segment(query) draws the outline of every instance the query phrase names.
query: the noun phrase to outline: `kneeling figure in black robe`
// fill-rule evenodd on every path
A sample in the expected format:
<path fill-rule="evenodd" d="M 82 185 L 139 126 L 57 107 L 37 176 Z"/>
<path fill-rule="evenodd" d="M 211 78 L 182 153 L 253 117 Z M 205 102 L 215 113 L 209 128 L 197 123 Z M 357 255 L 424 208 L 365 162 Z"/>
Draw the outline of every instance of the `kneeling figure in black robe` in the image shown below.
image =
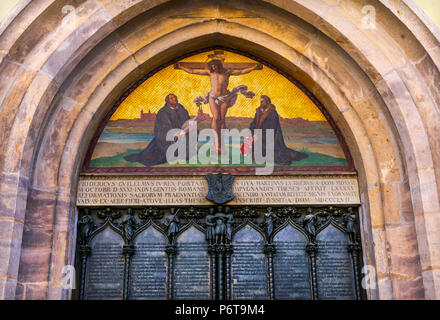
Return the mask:
<path fill-rule="evenodd" d="M 166 138 L 168 131 L 174 129 L 180 129 L 185 122 L 190 119 L 189 113 L 182 105 L 178 103 L 177 97 L 173 94 L 169 94 L 166 98 L 166 104 L 157 112 L 154 128 L 154 138 L 144 150 L 139 153 L 124 157 L 124 159 L 130 162 L 138 162 L 143 164 L 146 166 L 152 166 L 167 163 L 166 154 L 168 147 L 175 142 L 173 141 L 167 141 Z M 188 159 L 188 152 L 186 152 L 186 159 Z M 188 137 L 186 137 L 187 144 L 188 146 Z"/>
<path fill-rule="evenodd" d="M 285 165 L 290 165 L 292 161 L 299 161 L 309 156 L 305 153 L 299 152 L 289 148 L 285 145 L 278 114 L 273 104 L 268 96 L 262 95 L 260 99 L 260 107 L 256 109 L 256 114 L 250 126 L 253 136 L 255 129 L 262 129 L 262 155 L 266 156 L 266 130 L 270 129 L 274 130 L 274 163 Z M 253 148 L 253 152 L 255 152 L 255 145 Z"/>

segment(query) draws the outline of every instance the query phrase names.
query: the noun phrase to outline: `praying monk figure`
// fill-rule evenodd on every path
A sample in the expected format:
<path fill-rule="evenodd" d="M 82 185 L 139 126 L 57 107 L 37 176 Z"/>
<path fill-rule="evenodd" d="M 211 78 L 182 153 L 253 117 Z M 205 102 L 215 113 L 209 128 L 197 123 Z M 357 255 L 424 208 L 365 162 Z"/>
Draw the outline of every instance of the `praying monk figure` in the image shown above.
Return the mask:
<path fill-rule="evenodd" d="M 165 104 L 157 113 L 154 125 L 154 138 L 145 149 L 138 153 L 132 154 L 124 157 L 125 160 L 129 162 L 137 162 L 147 166 L 159 165 L 162 164 L 167 163 L 166 153 L 169 146 L 175 142 L 166 140 L 169 130 L 185 127 L 185 124 L 190 118 L 188 111 L 178 101 L 176 94 L 169 93 L 165 99 Z M 189 146 L 188 139 L 186 139 L 186 160 L 188 160 L 189 152 Z M 177 133 L 174 138 L 178 138 Z M 181 130 L 185 134 L 189 134 Z"/>
<path fill-rule="evenodd" d="M 308 154 L 288 148 L 285 143 L 281 127 L 279 116 L 274 105 L 272 103 L 270 98 L 266 95 L 262 95 L 260 98 L 260 107 L 256 108 L 256 113 L 254 119 L 250 125 L 250 129 L 253 134 L 254 143 L 258 138 L 255 129 L 261 129 L 261 135 L 262 153 L 265 157 L 267 148 L 273 148 L 274 154 L 274 162 L 283 165 L 289 165 L 293 162 L 299 161 L 308 157 Z M 270 141 L 266 140 L 266 130 L 273 130 L 274 134 L 274 141 Z M 252 152 L 255 152 L 256 148 L 252 148 Z M 244 149 L 242 146 L 242 153 Z"/>
<path fill-rule="evenodd" d="M 199 97 L 194 101 L 199 107 L 201 102 L 209 104 L 213 117 L 211 127 L 217 134 L 217 140 L 215 144 L 219 153 L 221 152 L 221 147 L 222 143 L 221 136 L 221 129 L 226 129 L 225 119 L 228 108 L 232 107 L 235 103 L 239 92 L 248 98 L 253 98 L 255 94 L 247 90 L 247 86 L 241 85 L 235 88 L 231 91 L 228 90 L 229 80 L 229 76 L 234 76 L 247 74 L 254 70 L 261 70 L 263 65 L 255 63 L 230 63 L 225 65 L 231 65 L 231 68 L 225 68 L 223 64 L 222 59 L 217 56 L 220 52 L 214 52 L 212 60 L 207 63 L 208 70 L 205 63 L 199 63 L 183 62 L 175 64 L 175 69 L 180 69 L 191 74 L 210 76 L 211 91 L 205 95 L 205 98 Z"/>

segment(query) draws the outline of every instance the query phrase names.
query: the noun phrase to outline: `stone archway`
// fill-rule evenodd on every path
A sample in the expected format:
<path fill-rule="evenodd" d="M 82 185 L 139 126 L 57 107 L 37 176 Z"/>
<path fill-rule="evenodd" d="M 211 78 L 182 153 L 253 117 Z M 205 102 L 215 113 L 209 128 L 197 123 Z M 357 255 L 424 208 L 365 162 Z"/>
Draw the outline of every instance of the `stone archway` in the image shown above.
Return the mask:
<path fill-rule="evenodd" d="M 370 299 L 438 298 L 438 223 L 440 186 L 434 177 L 439 176 L 439 93 L 435 86 L 439 78 L 439 38 L 423 24 L 419 14 L 409 1 L 394 5 L 384 1 L 374 1 L 377 20 L 376 31 L 362 29 L 362 1 L 293 1 L 288 3 L 273 1 L 237 1 L 232 5 L 202 1 L 181 2 L 171 1 L 93 1 L 75 1 L 73 14 L 62 16 L 67 1 L 30 2 L 5 20 L 10 23 L 1 27 L 0 43 L 2 84 L 0 91 L 3 103 L 0 111 L 3 126 L 1 143 L 2 240 L 5 244 L 1 250 L 0 280 L 1 296 L 8 299 L 67 299 L 71 293 L 61 289 L 61 269 L 73 261 L 76 217 L 75 194 L 79 170 L 88 144 L 99 122 L 123 91 L 146 72 L 184 51 L 199 49 L 215 43 L 240 49 L 262 58 L 298 79 L 323 103 L 339 127 L 349 146 L 359 173 L 362 202 L 362 220 L 364 261 L 377 269 L 378 288 L 368 292 Z"/>

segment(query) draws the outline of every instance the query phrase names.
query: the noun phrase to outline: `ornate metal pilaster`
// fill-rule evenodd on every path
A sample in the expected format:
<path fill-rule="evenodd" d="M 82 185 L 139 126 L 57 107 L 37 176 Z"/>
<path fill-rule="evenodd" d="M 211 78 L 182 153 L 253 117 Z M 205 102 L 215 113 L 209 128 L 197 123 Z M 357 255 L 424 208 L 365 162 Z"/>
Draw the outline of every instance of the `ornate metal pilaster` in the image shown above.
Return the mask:
<path fill-rule="evenodd" d="M 219 245 L 215 245 L 215 249 L 217 252 L 218 265 L 217 272 L 217 289 L 218 293 L 217 296 L 219 300 L 223 300 L 224 298 L 225 289 L 224 284 L 224 273 L 225 275 L 224 268 L 224 258 L 225 252 L 226 250 L 225 245 L 221 244 Z"/>
<path fill-rule="evenodd" d="M 273 261 L 273 257 L 276 251 L 275 250 L 275 246 L 272 244 L 265 244 L 264 248 L 264 252 L 267 258 L 268 264 L 268 283 L 269 299 L 274 301 L 275 297 L 274 280 Z"/>
<path fill-rule="evenodd" d="M 217 298 L 217 275 L 216 277 L 217 271 L 217 261 L 216 256 L 217 258 L 217 253 L 213 245 L 209 245 L 208 250 L 210 257 L 211 268 L 212 268 L 210 275 L 211 285 L 211 298 L 214 300 L 218 299 Z"/>
<path fill-rule="evenodd" d="M 231 290 L 231 282 L 232 284 L 231 277 L 231 257 L 233 252 L 232 245 L 228 244 L 226 246 L 226 299 L 230 300 L 232 299 Z"/>
<path fill-rule="evenodd" d="M 311 270 L 312 290 L 312 299 L 314 300 L 318 300 L 318 291 L 317 278 L 316 257 L 317 251 L 317 247 L 316 243 L 308 243 L 306 247 L 306 252 L 308 253 L 310 260 Z"/>
<path fill-rule="evenodd" d="M 174 299 L 174 262 L 175 256 L 177 252 L 177 248 L 174 244 L 172 245 L 167 245 L 166 248 L 166 252 L 168 257 L 167 288 L 167 299 L 170 300 Z"/>
<path fill-rule="evenodd" d="M 87 259 L 90 254 L 91 254 L 91 250 L 89 246 L 87 245 L 81 245 L 79 250 L 81 259 L 81 272 L 80 293 L 80 300 L 84 300 L 85 292 L 86 271 L 87 265 Z"/>
<path fill-rule="evenodd" d="M 133 245 L 124 245 L 123 250 L 123 254 L 125 259 L 124 272 L 123 293 L 123 300 L 127 300 L 129 295 L 130 275 L 130 268 L 132 255 L 136 252 Z"/>
<path fill-rule="evenodd" d="M 348 249 L 350 253 L 352 261 L 353 271 L 355 289 L 356 299 L 359 300 L 361 299 L 360 288 L 360 282 L 358 268 L 358 253 L 360 250 L 360 245 L 357 243 L 351 243 L 348 245 Z"/>

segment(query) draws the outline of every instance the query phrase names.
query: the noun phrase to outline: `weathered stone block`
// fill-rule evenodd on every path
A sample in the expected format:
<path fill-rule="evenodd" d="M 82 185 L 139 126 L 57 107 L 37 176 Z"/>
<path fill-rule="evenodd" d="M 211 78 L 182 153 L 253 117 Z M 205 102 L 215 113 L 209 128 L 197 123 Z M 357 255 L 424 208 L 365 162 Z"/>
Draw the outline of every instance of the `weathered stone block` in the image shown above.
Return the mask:
<path fill-rule="evenodd" d="M 15 293 L 16 283 L 17 283 L 16 279 L 2 278 L 0 278 L 0 299 L 3 300 L 15 300 Z"/>
<path fill-rule="evenodd" d="M 393 287 L 395 294 L 394 298 L 401 300 L 408 300 L 425 299 L 425 293 L 423 281 L 422 277 L 418 277 L 413 279 L 397 279 L 399 278 L 393 280 Z"/>
<path fill-rule="evenodd" d="M 29 230 L 34 228 L 47 231 L 52 229 L 53 225 L 54 217 L 54 209 L 56 202 L 56 196 L 55 192 L 51 192 L 40 190 L 35 189 L 31 189 L 28 201 L 28 208 L 25 220 L 28 231 Z"/>
<path fill-rule="evenodd" d="M 32 283 L 26 283 L 25 286 L 25 290 L 26 288 L 25 294 L 26 300 L 44 300 L 46 299 L 47 291 L 47 284 L 43 283 L 42 284 Z"/>
<path fill-rule="evenodd" d="M 18 280 L 23 283 L 29 282 L 30 283 L 35 283 L 48 281 L 48 276 L 50 261 L 50 247 L 48 248 L 35 249 L 29 250 L 23 249 L 21 254 L 20 265 Z M 30 299 L 29 298 L 26 293 L 26 299 Z"/>
<path fill-rule="evenodd" d="M 15 222 L 14 220 L 0 220 L 0 273 L 8 276 L 16 278 L 18 274 L 19 264 L 21 249 L 22 238 L 23 224 Z"/>
<path fill-rule="evenodd" d="M 383 207 L 385 218 L 385 222 L 387 225 L 390 224 L 392 225 L 401 222 L 400 209 L 399 211 L 400 205 L 400 200 L 398 196 L 398 191 L 396 183 L 381 183 L 381 187 L 384 201 L 383 202 Z"/>
<path fill-rule="evenodd" d="M 413 224 L 404 224 L 406 225 L 394 226 L 389 226 L 386 233 L 389 246 L 391 263 L 390 262 L 391 274 L 398 278 L 415 278 L 421 276 L 421 269 L 416 230 Z"/>

